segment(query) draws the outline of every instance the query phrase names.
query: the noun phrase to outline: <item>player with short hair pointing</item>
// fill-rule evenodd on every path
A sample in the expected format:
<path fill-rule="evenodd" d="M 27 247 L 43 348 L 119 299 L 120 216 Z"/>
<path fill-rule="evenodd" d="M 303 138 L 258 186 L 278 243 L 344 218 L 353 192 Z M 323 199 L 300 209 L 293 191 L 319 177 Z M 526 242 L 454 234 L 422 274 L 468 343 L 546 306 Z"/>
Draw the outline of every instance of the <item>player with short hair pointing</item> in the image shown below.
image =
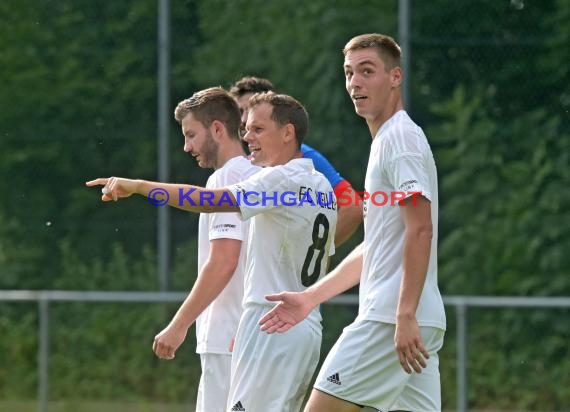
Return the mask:
<path fill-rule="evenodd" d="M 280 205 L 272 202 L 258 202 L 254 207 L 242 202 L 237 204 L 238 193 L 300 192 L 331 193 L 332 187 L 325 177 L 315 170 L 311 160 L 302 158 L 300 147 L 308 128 L 308 115 L 304 107 L 292 97 L 270 92 L 253 95 L 244 138 L 252 154 L 252 163 L 265 167 L 255 175 L 239 183 L 222 188 L 208 189 L 191 185 L 171 184 L 119 178 L 100 178 L 87 182 L 88 186 L 104 185 L 108 190 L 102 197 L 103 201 L 116 200 L 136 194 L 146 196 L 155 188 L 165 189 L 169 196 L 169 205 L 193 212 L 237 212 L 243 220 L 251 219 L 245 278 L 244 309 L 238 327 L 232 359 L 231 380 L 227 406 L 228 411 L 264 412 L 269 411 L 294 412 L 300 409 L 318 362 L 322 335 L 320 312 L 315 308 L 291 333 L 269 335 L 259 330 L 258 320 L 273 307 L 264 297 L 282 290 L 302 291 L 316 282 L 326 273 L 329 256 L 334 253 L 334 236 L 337 219 L 336 205 L 320 204 L 316 198 L 311 202 L 299 202 L 293 206 Z M 206 191 L 213 193 L 212 201 L 216 206 L 200 204 L 200 194 Z M 171 347 L 159 347 L 154 349 L 160 357 L 169 358 L 174 354 Z M 179 189 L 189 194 L 195 205 L 178 202 Z M 223 197 L 231 200 L 219 202 Z"/>

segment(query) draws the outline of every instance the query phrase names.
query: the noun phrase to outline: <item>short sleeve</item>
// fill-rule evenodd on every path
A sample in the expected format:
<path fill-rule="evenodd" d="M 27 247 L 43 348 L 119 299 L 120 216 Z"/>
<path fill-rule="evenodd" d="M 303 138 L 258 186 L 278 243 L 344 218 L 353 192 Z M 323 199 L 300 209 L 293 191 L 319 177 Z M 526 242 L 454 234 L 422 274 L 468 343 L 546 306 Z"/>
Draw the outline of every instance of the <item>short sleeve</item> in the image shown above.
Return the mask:
<path fill-rule="evenodd" d="M 240 218 L 239 213 L 213 213 L 208 216 L 209 219 L 208 224 L 208 236 L 209 240 L 222 239 L 226 239 L 245 240 L 245 225 Z"/>
<path fill-rule="evenodd" d="M 394 157 L 388 164 L 387 176 L 394 190 L 403 193 L 404 199 L 415 194 L 420 194 L 431 201 L 432 199 L 432 194 L 429 190 L 429 176 L 425 162 L 421 153 L 409 152 L 405 152 Z"/>
<path fill-rule="evenodd" d="M 232 192 L 240 209 L 241 219 L 246 220 L 258 214 L 266 212 L 277 207 L 284 202 L 285 197 L 296 193 L 292 191 L 288 191 L 284 185 L 288 180 L 278 168 L 268 167 L 247 179 L 234 185 L 230 185 L 228 189 Z"/>

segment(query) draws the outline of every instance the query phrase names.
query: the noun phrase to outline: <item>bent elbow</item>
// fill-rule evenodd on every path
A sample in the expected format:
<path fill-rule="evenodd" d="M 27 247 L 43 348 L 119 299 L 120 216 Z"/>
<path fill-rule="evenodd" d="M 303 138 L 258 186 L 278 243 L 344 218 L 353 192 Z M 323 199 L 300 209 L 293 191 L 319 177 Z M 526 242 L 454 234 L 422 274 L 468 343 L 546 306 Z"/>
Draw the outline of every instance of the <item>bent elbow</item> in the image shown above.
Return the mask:
<path fill-rule="evenodd" d="M 431 223 L 427 223 L 422 225 L 417 228 L 416 232 L 419 237 L 425 238 L 431 240 L 433 237 L 433 227 Z"/>

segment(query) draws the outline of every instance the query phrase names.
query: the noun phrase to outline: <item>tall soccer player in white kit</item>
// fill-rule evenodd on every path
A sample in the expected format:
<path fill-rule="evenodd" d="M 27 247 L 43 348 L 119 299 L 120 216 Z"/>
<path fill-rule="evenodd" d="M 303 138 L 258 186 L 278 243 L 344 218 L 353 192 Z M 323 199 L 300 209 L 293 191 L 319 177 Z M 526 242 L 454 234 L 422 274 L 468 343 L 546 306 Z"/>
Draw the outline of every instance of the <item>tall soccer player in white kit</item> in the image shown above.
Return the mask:
<path fill-rule="evenodd" d="M 446 322 L 443 304 L 437 283 L 437 242 L 438 196 L 436 167 L 429 144 L 424 134 L 403 109 L 400 90 L 403 75 L 400 66 L 401 49 L 392 38 L 378 34 L 365 34 L 351 39 L 344 48 L 344 68 L 347 90 L 354 104 L 357 114 L 365 118 L 373 140 L 365 180 L 366 198 L 364 223 L 365 239 L 332 273 L 300 294 L 287 292 L 269 296 L 269 300 L 279 302 L 274 309 L 260 320 L 261 329 L 270 333 L 295 331 L 293 327 L 314 307 L 360 282 L 359 312 L 355 321 L 344 330 L 324 362 L 304 412 L 357 412 L 365 405 L 382 411 L 441 411 L 441 402 L 438 352 L 442 346 Z M 399 200 L 385 203 L 379 193 L 388 194 L 389 198 Z"/>
<path fill-rule="evenodd" d="M 147 196 L 153 189 L 161 189 L 168 193 L 169 205 L 192 212 L 239 212 L 242 220 L 251 219 L 245 279 L 244 308 L 238 327 L 232 359 L 231 381 L 226 411 L 265 412 L 269 411 L 292 412 L 299 411 L 318 361 L 321 339 L 320 313 L 316 308 L 290 333 L 283 335 L 269 335 L 260 331 L 257 322 L 271 307 L 264 296 L 283 290 L 304 291 L 326 273 L 328 258 L 334 251 L 334 239 L 337 217 L 337 206 L 331 185 L 323 175 L 315 170 L 311 160 L 302 158 L 300 147 L 308 127 L 308 116 L 303 106 L 292 97 L 269 92 L 255 95 L 250 100 L 250 109 L 244 138 L 252 154 L 252 162 L 265 168 L 245 181 L 224 188 L 210 189 L 187 185 L 162 183 L 113 177 L 96 179 L 87 183 L 88 186 L 104 185 L 103 201 L 116 200 L 136 194 Z M 158 356 L 167 359 L 173 357 L 173 349 L 159 346 L 154 349 Z"/>
<path fill-rule="evenodd" d="M 200 379 L 196 404 L 196 412 L 225 412 L 231 372 L 231 349 L 242 310 L 243 289 L 249 222 L 242 221 L 236 213 L 200 214 L 198 236 L 198 275 L 193 288 L 167 327 L 155 337 L 156 352 L 166 348 L 173 355 L 184 340 L 190 326 L 196 321 L 197 352 L 200 356 L 202 373 Z M 238 106 L 233 102 L 233 98 L 222 88 L 214 87 L 194 93 L 191 97 L 180 102 L 175 109 L 175 118 L 181 126 L 185 141 L 184 150 L 192 155 L 202 168 L 211 168 L 215 170 L 207 181 L 206 188 L 224 187 L 244 180 L 260 170 L 247 159 L 239 134 L 240 119 Z"/>

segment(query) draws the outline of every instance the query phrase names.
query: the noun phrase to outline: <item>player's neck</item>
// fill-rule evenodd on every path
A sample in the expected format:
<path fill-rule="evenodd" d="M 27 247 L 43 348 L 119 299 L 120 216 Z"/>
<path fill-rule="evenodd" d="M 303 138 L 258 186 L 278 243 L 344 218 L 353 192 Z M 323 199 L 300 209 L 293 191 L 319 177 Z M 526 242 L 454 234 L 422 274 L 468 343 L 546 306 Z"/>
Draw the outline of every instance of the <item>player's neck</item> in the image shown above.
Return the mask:
<path fill-rule="evenodd" d="M 378 131 L 382 126 L 385 123 L 396 113 L 401 110 L 403 110 L 403 104 L 401 99 L 398 95 L 397 98 L 392 102 L 386 106 L 386 109 L 376 115 L 376 116 L 366 120 L 371 134 L 372 139 L 374 139 Z"/>
<path fill-rule="evenodd" d="M 303 154 L 301 150 L 295 146 L 293 149 L 293 146 L 289 152 L 289 155 L 284 158 L 284 160 L 282 164 L 285 164 L 292 160 L 300 158 L 304 157 L 303 156 Z"/>
<path fill-rule="evenodd" d="M 273 167 L 274 166 L 284 165 L 292 160 L 304 157 L 300 149 L 296 147 L 290 146 L 286 146 L 281 149 L 276 157 L 275 157 L 267 164 L 263 167 L 269 166 Z"/>
<path fill-rule="evenodd" d="M 245 158 L 246 154 L 240 141 L 233 139 L 219 146 L 216 160 L 216 164 L 214 169 L 218 169 L 224 166 L 226 162 L 235 157 L 243 156 Z"/>
<path fill-rule="evenodd" d="M 299 147 L 295 152 L 291 160 L 294 159 L 301 158 L 305 157 L 303 155 L 303 153 Z"/>

